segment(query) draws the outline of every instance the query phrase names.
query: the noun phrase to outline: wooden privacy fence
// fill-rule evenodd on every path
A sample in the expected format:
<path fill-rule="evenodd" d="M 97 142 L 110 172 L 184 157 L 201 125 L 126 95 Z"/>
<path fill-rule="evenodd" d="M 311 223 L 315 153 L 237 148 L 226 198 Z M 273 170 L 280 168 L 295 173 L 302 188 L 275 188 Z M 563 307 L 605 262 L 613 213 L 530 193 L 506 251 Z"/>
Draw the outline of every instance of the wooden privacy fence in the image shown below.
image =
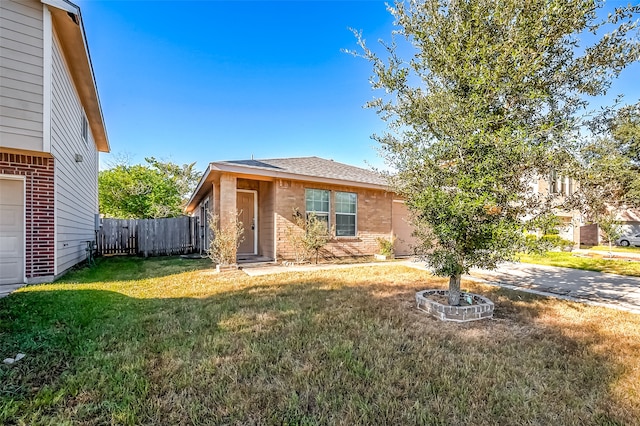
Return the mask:
<path fill-rule="evenodd" d="M 149 219 L 116 219 L 106 218 L 100 219 L 100 227 L 97 233 L 97 250 L 99 255 L 122 254 L 150 256 L 172 255 L 193 253 L 200 251 L 200 232 L 198 224 L 198 218 L 184 216 L 175 218 Z"/>

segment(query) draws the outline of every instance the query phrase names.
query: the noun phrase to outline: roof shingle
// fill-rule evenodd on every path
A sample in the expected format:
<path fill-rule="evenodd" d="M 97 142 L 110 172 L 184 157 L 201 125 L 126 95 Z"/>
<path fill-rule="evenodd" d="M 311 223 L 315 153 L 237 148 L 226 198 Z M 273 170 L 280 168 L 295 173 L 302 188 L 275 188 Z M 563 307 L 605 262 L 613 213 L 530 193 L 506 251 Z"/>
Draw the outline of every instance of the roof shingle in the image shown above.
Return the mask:
<path fill-rule="evenodd" d="M 242 166 L 250 169 L 274 171 L 296 174 L 313 177 L 326 178 L 370 184 L 386 186 L 387 182 L 384 176 L 376 172 L 358 167 L 345 164 L 313 156 L 313 157 L 286 158 L 274 159 L 221 161 L 212 163 L 213 164 Z"/>

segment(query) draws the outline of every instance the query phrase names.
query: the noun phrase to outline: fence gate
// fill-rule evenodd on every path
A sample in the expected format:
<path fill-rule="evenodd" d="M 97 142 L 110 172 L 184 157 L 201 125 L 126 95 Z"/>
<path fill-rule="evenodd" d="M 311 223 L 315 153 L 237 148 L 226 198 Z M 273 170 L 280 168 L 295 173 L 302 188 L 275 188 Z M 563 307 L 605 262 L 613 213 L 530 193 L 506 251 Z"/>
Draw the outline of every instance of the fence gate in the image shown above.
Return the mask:
<path fill-rule="evenodd" d="M 98 255 L 122 254 L 150 256 L 186 254 L 200 251 L 198 234 L 199 230 L 197 217 L 190 217 L 184 216 L 175 218 L 149 219 L 120 219 L 104 218 L 100 220 L 100 228 L 97 232 L 97 245 Z"/>

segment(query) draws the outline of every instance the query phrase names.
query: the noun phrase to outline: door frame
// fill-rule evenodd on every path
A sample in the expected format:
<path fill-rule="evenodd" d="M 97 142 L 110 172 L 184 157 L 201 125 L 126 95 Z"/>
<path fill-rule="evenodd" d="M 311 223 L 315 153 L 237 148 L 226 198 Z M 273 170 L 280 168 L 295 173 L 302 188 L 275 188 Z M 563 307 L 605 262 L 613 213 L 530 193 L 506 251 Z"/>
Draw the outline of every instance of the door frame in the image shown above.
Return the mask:
<path fill-rule="evenodd" d="M 258 201 L 258 191 L 256 190 L 237 189 L 236 192 L 253 193 L 254 203 L 254 242 L 253 253 L 237 253 L 240 254 L 247 254 L 258 255 L 258 226 L 259 222 Z"/>
<path fill-rule="evenodd" d="M 0 179 L 7 180 L 17 180 L 22 181 L 22 192 L 23 204 L 22 213 L 23 219 L 22 228 L 22 276 L 22 283 L 27 283 L 26 256 L 27 223 L 26 211 L 27 203 L 27 195 L 26 180 L 26 176 L 20 175 L 1 174 Z"/>

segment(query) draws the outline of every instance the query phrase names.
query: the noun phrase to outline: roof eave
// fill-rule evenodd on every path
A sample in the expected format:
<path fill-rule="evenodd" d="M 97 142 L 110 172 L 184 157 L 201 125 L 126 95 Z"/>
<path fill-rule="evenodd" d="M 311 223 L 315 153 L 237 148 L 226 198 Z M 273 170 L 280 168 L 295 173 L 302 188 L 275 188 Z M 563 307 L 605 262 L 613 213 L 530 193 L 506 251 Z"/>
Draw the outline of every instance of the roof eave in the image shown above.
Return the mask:
<path fill-rule="evenodd" d="M 195 208 L 196 201 L 199 201 L 200 197 L 199 195 L 201 191 L 211 172 L 211 165 L 210 163 L 202 176 L 191 196 L 184 209 L 185 213 L 191 213 Z"/>
<path fill-rule="evenodd" d="M 66 0 L 40 0 L 44 5 L 49 6 L 53 22 L 65 56 L 82 105 L 85 111 L 97 149 L 101 152 L 109 152 L 110 148 L 103 115 L 92 65 L 80 10 L 78 6 Z"/>

